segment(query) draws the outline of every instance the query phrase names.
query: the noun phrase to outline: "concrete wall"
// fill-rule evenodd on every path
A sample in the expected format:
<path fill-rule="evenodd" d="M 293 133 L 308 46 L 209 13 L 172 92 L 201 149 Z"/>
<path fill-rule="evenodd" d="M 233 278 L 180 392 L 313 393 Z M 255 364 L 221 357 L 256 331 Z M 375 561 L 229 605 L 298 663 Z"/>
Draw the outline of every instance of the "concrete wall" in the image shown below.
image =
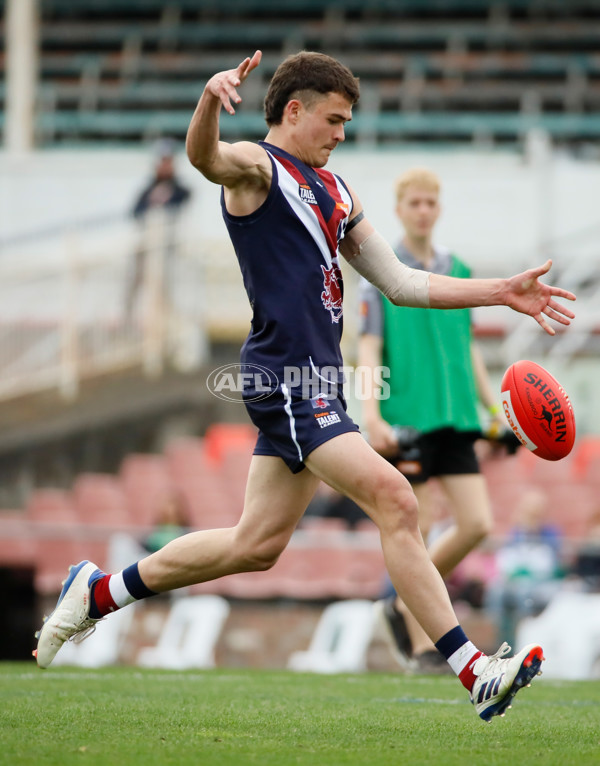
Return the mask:
<path fill-rule="evenodd" d="M 521 265 L 536 263 L 542 252 L 554 249 L 558 261 L 580 254 L 600 261 L 598 198 L 600 190 L 600 163 L 532 150 L 528 157 L 506 152 L 386 150 L 357 153 L 343 146 L 333 156 L 329 168 L 339 173 L 355 188 L 373 224 L 393 241 L 398 236 L 393 199 L 394 180 L 405 168 L 425 164 L 441 175 L 443 212 L 438 228 L 438 240 L 461 253 L 477 270 L 508 272 Z M 47 151 L 11 158 L 0 151 L 0 240 L 96 217 L 118 216 L 129 210 L 134 197 L 152 171 L 152 155 L 150 150 Z M 226 237 L 220 214 L 218 189 L 192 168 L 183 154 L 178 159 L 178 170 L 194 192 L 192 207 L 193 227 L 197 235 L 211 238 Z M 596 226 L 596 234 L 569 242 L 569 235 Z M 545 244 L 566 237 L 566 242 L 552 248 Z"/>

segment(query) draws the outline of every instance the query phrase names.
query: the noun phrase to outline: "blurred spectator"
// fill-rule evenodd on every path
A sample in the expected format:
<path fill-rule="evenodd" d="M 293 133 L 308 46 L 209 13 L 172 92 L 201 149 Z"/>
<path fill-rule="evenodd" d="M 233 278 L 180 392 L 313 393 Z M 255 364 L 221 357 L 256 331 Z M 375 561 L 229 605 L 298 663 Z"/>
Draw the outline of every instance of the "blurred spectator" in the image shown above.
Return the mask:
<path fill-rule="evenodd" d="M 521 618 L 539 614 L 559 589 L 565 573 L 562 560 L 562 533 L 556 526 L 546 523 L 544 519 L 549 498 L 542 491 L 535 489 L 525 493 L 515 510 L 513 527 L 506 542 L 496 552 L 497 579 L 490 584 L 485 599 L 486 607 L 496 619 L 498 632 L 508 643 L 514 644 L 516 627 Z"/>
<path fill-rule="evenodd" d="M 166 300 L 172 300 L 174 272 L 174 258 L 176 246 L 176 225 L 179 214 L 191 196 L 190 190 L 181 183 L 176 175 L 175 166 L 174 143 L 163 138 L 157 145 L 154 169 L 152 178 L 136 199 L 132 214 L 134 218 L 140 225 L 139 241 L 134 256 L 133 267 L 129 276 L 126 293 L 126 315 L 129 320 L 133 313 L 137 297 L 145 275 L 148 250 L 145 233 L 148 212 L 159 209 L 166 212 L 164 223 L 166 227 L 164 239 L 165 246 L 162 254 L 163 276 Z"/>
<path fill-rule="evenodd" d="M 584 540 L 576 552 L 571 570 L 571 573 L 582 580 L 585 587 L 590 590 L 596 591 L 600 591 L 600 506 L 591 515 L 589 521 L 589 526 Z"/>
<path fill-rule="evenodd" d="M 158 507 L 153 529 L 143 543 L 145 549 L 151 553 L 155 552 L 172 540 L 190 531 L 190 516 L 186 499 L 180 492 L 174 491 L 163 497 Z"/>

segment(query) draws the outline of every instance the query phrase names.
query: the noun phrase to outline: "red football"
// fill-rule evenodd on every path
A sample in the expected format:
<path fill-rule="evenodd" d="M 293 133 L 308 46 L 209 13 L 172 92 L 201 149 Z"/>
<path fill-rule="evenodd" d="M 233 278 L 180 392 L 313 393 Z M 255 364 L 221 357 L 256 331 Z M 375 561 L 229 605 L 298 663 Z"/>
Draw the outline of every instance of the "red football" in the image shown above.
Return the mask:
<path fill-rule="evenodd" d="M 544 459 L 553 461 L 560 460 L 570 453 L 574 443 L 576 431 L 575 420 L 572 406 L 568 396 L 558 381 L 543 367 L 531 361 L 521 360 L 511 365 L 504 374 L 501 385 L 502 406 L 509 425 L 521 443 L 538 456 Z"/>

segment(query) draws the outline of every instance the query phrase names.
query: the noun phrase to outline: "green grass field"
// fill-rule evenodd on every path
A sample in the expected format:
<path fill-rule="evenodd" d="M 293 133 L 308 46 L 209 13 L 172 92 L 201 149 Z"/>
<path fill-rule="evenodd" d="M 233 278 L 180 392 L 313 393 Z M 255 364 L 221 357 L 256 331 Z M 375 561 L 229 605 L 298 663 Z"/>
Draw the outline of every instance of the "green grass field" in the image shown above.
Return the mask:
<path fill-rule="evenodd" d="M 39 671 L 33 663 L 1 663 L 0 763 L 9 766 L 41 764 L 121 766 L 163 764 L 287 766 L 291 764 L 318 766 L 417 764 L 448 766 L 543 765 L 600 764 L 600 682 L 555 682 L 537 678 L 532 687 L 521 691 L 505 717 L 486 724 L 477 717 L 457 679 L 372 673 L 361 675 L 322 676 L 295 674 L 286 671 L 230 670 L 172 672 L 117 668 L 98 670 L 61 668 Z"/>

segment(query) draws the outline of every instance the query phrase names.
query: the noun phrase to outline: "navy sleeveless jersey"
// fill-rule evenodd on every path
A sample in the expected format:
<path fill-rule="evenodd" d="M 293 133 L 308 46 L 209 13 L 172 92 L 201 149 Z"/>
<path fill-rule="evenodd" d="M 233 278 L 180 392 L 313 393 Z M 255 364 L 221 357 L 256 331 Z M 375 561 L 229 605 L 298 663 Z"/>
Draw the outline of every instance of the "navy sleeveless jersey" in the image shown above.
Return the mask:
<path fill-rule="evenodd" d="M 343 285 L 338 256 L 338 243 L 343 237 L 352 206 L 351 194 L 341 178 L 329 171 L 311 168 L 281 149 L 265 142 L 259 142 L 270 157 L 273 173 L 271 187 L 266 199 L 259 209 L 247 216 L 233 216 L 226 210 L 223 192 L 221 198 L 223 216 L 240 265 L 244 283 L 253 311 L 252 326 L 241 352 L 241 363 L 261 365 L 275 373 L 281 382 L 287 368 L 300 368 L 319 372 L 325 368 L 339 368 L 343 365 L 340 347 L 343 324 L 342 313 Z M 326 377 L 332 379 L 331 371 Z"/>

